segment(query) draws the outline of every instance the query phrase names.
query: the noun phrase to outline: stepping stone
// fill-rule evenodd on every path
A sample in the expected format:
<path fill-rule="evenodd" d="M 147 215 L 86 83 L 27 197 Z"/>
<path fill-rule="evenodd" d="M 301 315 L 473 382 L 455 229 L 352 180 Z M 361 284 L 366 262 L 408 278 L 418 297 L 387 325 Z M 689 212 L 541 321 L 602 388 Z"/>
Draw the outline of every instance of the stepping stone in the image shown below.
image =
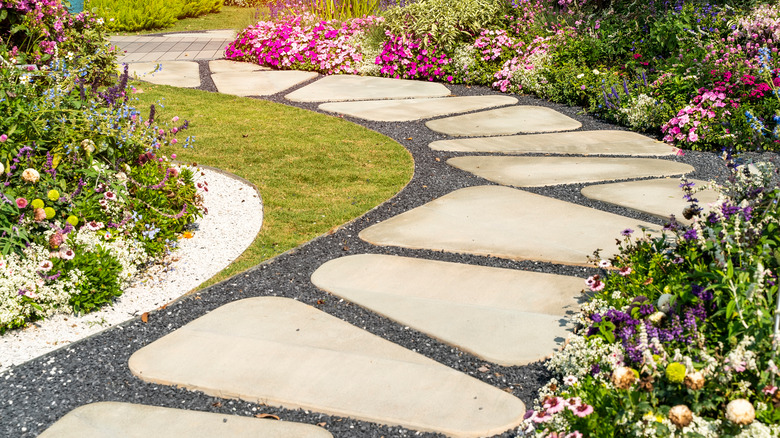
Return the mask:
<path fill-rule="evenodd" d="M 576 265 L 591 266 L 586 258 L 599 248 L 604 259 L 616 254 L 615 238 L 619 238 L 622 230 L 629 228 L 639 231 L 642 226 L 653 232 L 659 231 L 660 226 L 503 186 L 476 186 L 458 190 L 361 231 L 358 237 L 375 245 L 387 245 L 418 249 L 425 249 Z"/>
<path fill-rule="evenodd" d="M 209 68 L 212 74 L 219 73 L 229 73 L 234 72 L 238 73 L 243 72 L 266 71 L 270 68 L 247 62 L 241 62 L 225 60 L 214 60 L 209 62 Z"/>
<path fill-rule="evenodd" d="M 295 71 L 256 71 L 254 72 L 228 72 L 212 74 L 212 80 L 220 93 L 241 96 L 266 96 L 278 93 L 294 86 L 315 78 L 319 75 L 315 72 Z"/>
<path fill-rule="evenodd" d="M 588 186 L 582 189 L 582 194 L 588 198 L 621 206 L 656 216 L 667 220 L 670 214 L 674 214 L 678 221 L 685 224 L 689 224 L 693 222 L 684 218 L 681 212 L 690 205 L 684 198 L 679 179 L 668 178 L 651 180 L 618 183 Z M 699 200 L 699 205 L 707 211 L 706 206 L 717 201 L 719 197 L 715 191 L 707 189 L 697 193 L 693 196 Z M 708 182 L 692 179 L 688 181 L 695 183 L 695 187 L 707 186 Z"/>
<path fill-rule="evenodd" d="M 442 97 L 450 95 L 450 91 L 443 85 L 439 83 L 376 77 L 345 75 L 338 75 L 334 76 L 328 76 L 314 83 L 293 92 L 284 97 L 295 102 L 318 102 L 391 99 Z"/>
<path fill-rule="evenodd" d="M 431 149 L 439 151 L 466 152 L 490 152 L 510 154 L 541 153 L 568 155 L 613 155 L 650 156 L 673 155 L 676 149 L 666 144 L 633 132 L 612 130 L 586 131 L 480 138 L 458 139 L 434 141 L 429 145 Z"/>
<path fill-rule="evenodd" d="M 648 177 L 680 175 L 692 172 L 696 169 L 688 164 L 665 160 L 642 158 L 559 157 L 558 157 L 465 156 L 448 159 L 447 163 L 455 167 L 500 184 L 518 187 L 540 187 L 552 185 L 584 183 Z"/>
<path fill-rule="evenodd" d="M 213 413 L 200 412 L 116 402 L 101 402 L 82 406 L 71 411 L 41 434 L 39 438 L 149 438 L 234 437 L 261 436 L 265 438 L 332 438 L 332 434 L 319 426 L 283 421 L 277 421 Z"/>
<path fill-rule="evenodd" d="M 525 409 L 523 402 L 508 393 L 367 332 L 307 305 L 288 298 L 264 297 L 240 300 L 218 308 L 136 352 L 128 362 L 133 374 L 146 381 L 183 387 L 215 396 L 240 399 L 293 409 L 303 409 L 424 431 L 440 432 L 453 437 L 491 436 L 516 427 L 522 422 Z"/>
<path fill-rule="evenodd" d="M 318 106 L 321 110 L 343 114 L 367 120 L 390 122 L 410 121 L 477 110 L 504 105 L 512 105 L 517 103 L 517 99 L 509 96 L 464 96 L 456 97 L 425 99 L 381 100 L 350 102 L 341 102 L 325 103 Z"/>
<path fill-rule="evenodd" d="M 532 133 L 554 131 L 564 131 L 577 129 L 581 127 L 581 123 L 549 108 L 536 106 L 527 106 L 523 105 L 497 109 L 470 114 L 434 120 L 426 122 L 426 126 L 433 131 L 454 136 L 477 136 L 504 135 L 522 133 Z"/>
<path fill-rule="evenodd" d="M 312 276 L 312 281 L 317 287 L 341 297 L 491 362 L 506 366 L 523 365 L 540 360 L 551 354 L 570 333 L 565 315 L 578 309 L 577 299 L 585 285 L 581 278 L 394 256 L 362 254 L 335 259 L 323 264 Z"/>
<path fill-rule="evenodd" d="M 179 87 L 197 87 L 201 85 L 199 70 L 199 64 L 191 61 L 162 61 L 160 62 L 149 62 L 129 63 L 129 72 L 131 76 L 135 76 L 144 81 L 160 85 L 167 85 Z M 124 70 L 124 65 L 118 65 L 120 75 Z"/>

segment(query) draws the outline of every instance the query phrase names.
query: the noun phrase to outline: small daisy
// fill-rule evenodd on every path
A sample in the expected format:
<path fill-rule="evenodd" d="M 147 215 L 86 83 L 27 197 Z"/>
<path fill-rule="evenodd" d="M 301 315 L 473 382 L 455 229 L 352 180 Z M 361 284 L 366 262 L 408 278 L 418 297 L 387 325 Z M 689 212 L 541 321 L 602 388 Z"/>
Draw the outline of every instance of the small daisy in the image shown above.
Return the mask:
<path fill-rule="evenodd" d="M 111 191 L 106 191 L 104 194 L 105 199 L 109 200 L 110 201 L 115 201 L 117 198 L 115 193 Z"/>
<path fill-rule="evenodd" d="M 73 250 L 71 249 L 62 249 L 59 254 L 62 259 L 66 260 L 70 260 L 74 258 L 75 254 Z"/>
<path fill-rule="evenodd" d="M 587 416 L 593 412 L 593 407 L 589 405 L 585 404 L 582 404 L 574 409 L 573 408 L 573 413 L 578 416 L 583 418 Z"/>
<path fill-rule="evenodd" d="M 554 414 L 563 410 L 564 408 L 564 400 L 560 397 L 547 397 L 544 402 L 543 406 L 547 411 L 548 414 Z"/>
<path fill-rule="evenodd" d="M 632 270 L 630 267 L 624 267 L 619 270 L 619 274 L 622 276 L 628 276 L 630 273 L 631 275 Z"/>
<path fill-rule="evenodd" d="M 579 397 L 572 397 L 565 400 L 566 407 L 573 411 L 583 403 Z"/>
<path fill-rule="evenodd" d="M 583 436 L 583 434 L 577 430 L 566 435 L 564 438 L 582 438 Z"/>
<path fill-rule="evenodd" d="M 591 291 L 600 291 L 604 289 L 605 285 L 600 279 L 599 275 L 595 275 L 591 277 L 590 277 L 585 281 L 587 286 L 589 287 Z"/>
<path fill-rule="evenodd" d="M 105 199 L 102 198 L 98 200 L 99 205 L 103 208 L 107 208 L 108 204 L 108 201 Z"/>
<path fill-rule="evenodd" d="M 601 268 L 606 269 L 612 267 L 612 265 L 610 261 L 608 260 L 601 260 L 598 265 Z"/>
<path fill-rule="evenodd" d="M 530 418 L 532 422 L 539 423 L 544 423 L 550 421 L 553 417 L 547 412 L 542 413 L 534 411 Z"/>
<path fill-rule="evenodd" d="M 563 381 L 565 385 L 570 386 L 572 386 L 578 383 L 578 379 L 576 376 L 572 375 L 567 375 L 569 376 L 564 377 Z"/>
<path fill-rule="evenodd" d="M 45 260 L 39 264 L 39 270 L 46 272 L 52 269 L 53 265 L 53 263 L 49 260 Z"/>

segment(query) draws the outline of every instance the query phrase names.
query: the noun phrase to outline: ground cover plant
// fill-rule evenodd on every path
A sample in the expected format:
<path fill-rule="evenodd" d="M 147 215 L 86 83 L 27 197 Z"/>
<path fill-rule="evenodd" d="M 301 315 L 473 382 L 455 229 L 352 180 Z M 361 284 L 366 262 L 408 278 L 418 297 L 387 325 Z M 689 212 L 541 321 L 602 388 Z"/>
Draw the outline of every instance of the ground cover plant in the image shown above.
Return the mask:
<path fill-rule="evenodd" d="M 99 19 L 87 14 L 68 16 L 60 2 L 17 2 L 4 3 L 0 23 L 0 206 L 0 333 L 57 312 L 88 312 L 113 301 L 138 268 L 174 247 L 179 234 L 201 214 L 200 200 L 194 187 L 191 169 L 173 166 L 158 151 L 162 145 L 176 144 L 189 123 L 176 117 L 164 119 L 159 106 L 148 107 L 143 114 L 132 105 L 126 71 L 117 82 L 115 78 L 115 55 L 103 38 L 105 31 Z"/>
<path fill-rule="evenodd" d="M 469 0 L 455 3 L 438 0 L 424 0 L 406 5 L 383 5 L 359 10 L 367 15 L 321 13 L 320 2 L 303 1 L 271 5 L 272 17 L 242 31 L 226 53 L 226 57 L 281 68 L 315 70 L 324 73 L 359 73 L 401 78 L 488 85 L 506 92 L 531 93 L 558 102 L 581 106 L 593 114 L 641 131 L 653 133 L 674 146 L 685 149 L 719 151 L 725 147 L 739 150 L 778 149 L 780 102 L 775 92 L 780 83 L 777 51 L 780 38 L 780 7 L 777 3 L 745 2 L 722 4 L 691 0 L 671 2 L 607 2 L 587 0 Z"/>

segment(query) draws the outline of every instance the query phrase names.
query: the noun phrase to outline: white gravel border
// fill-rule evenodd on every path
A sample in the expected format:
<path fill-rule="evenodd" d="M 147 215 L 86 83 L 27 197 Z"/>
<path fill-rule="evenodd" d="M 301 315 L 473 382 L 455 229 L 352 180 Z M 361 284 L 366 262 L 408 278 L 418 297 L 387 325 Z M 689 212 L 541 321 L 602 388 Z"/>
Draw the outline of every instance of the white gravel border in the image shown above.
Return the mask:
<path fill-rule="evenodd" d="M 190 291 L 222 270 L 240 255 L 254 240 L 261 228 L 263 216 L 262 201 L 254 188 L 245 182 L 213 170 L 203 169 L 195 173 L 197 181 L 207 181 L 208 191 L 200 190 L 209 213 L 195 224 L 192 239 L 180 239 L 178 250 L 172 254 L 170 263 L 154 266 L 125 291 L 113 306 L 82 316 L 60 314 L 35 323 L 24 329 L 10 331 L 0 337 L 0 373 L 14 366 L 121 323 L 149 311 L 155 310 Z"/>

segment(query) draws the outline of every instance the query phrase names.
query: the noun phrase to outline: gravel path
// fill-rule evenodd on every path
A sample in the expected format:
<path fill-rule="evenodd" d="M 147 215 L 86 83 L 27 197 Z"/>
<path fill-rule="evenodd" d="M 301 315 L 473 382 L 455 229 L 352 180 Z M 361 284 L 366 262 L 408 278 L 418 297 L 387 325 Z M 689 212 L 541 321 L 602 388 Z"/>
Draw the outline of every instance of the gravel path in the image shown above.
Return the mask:
<path fill-rule="evenodd" d="M 541 362 L 519 367 L 492 366 L 485 372 L 484 361 L 439 342 L 427 336 L 318 290 L 309 280 L 312 273 L 326 261 L 349 254 L 369 253 L 399 255 L 429 259 L 586 277 L 594 273 L 593 269 L 527 261 L 518 261 L 423 250 L 372 246 L 357 238 L 360 230 L 463 187 L 493 184 L 488 181 L 446 165 L 446 159 L 464 154 L 431 151 L 427 146 L 432 141 L 448 138 L 427 129 L 422 122 L 402 123 L 380 123 L 351 120 L 397 140 L 413 154 L 415 162 L 414 178 L 399 194 L 368 213 L 336 230 L 197 294 L 181 300 L 151 315 L 147 324 L 138 318 L 14 368 L 0 376 L 0 436 L 34 436 L 72 409 L 88 403 L 111 400 L 246 416 L 265 413 L 278 415 L 281 419 L 322 425 L 336 437 L 375 437 L 438 436 L 301 410 L 291 410 L 207 396 L 201 393 L 143 382 L 131 375 L 126 363 L 132 353 L 189 322 L 222 305 L 239 299 L 258 296 L 284 296 L 306 303 L 361 328 L 516 395 L 530 405 L 537 390 L 550 377 Z M 587 199 L 579 193 L 580 184 L 532 189 L 528 191 L 659 224 L 655 217 Z M 723 179 L 726 169 L 716 154 L 688 152 L 684 156 L 665 158 L 690 164 L 698 170 L 691 177 L 702 179 Z M 519 95 L 520 104 L 539 105 L 549 107 L 580 121 L 584 130 L 621 129 L 581 114 L 580 110 Z M 500 94 L 483 87 L 448 86 L 457 96 Z M 202 89 L 214 91 L 206 63 L 201 63 Z M 268 99 L 290 105 L 283 97 L 288 91 Z M 316 111 L 316 105 L 294 105 Z M 777 154 L 768 154 L 763 157 L 777 161 Z M 500 436 L 514 436 L 511 430 Z"/>

